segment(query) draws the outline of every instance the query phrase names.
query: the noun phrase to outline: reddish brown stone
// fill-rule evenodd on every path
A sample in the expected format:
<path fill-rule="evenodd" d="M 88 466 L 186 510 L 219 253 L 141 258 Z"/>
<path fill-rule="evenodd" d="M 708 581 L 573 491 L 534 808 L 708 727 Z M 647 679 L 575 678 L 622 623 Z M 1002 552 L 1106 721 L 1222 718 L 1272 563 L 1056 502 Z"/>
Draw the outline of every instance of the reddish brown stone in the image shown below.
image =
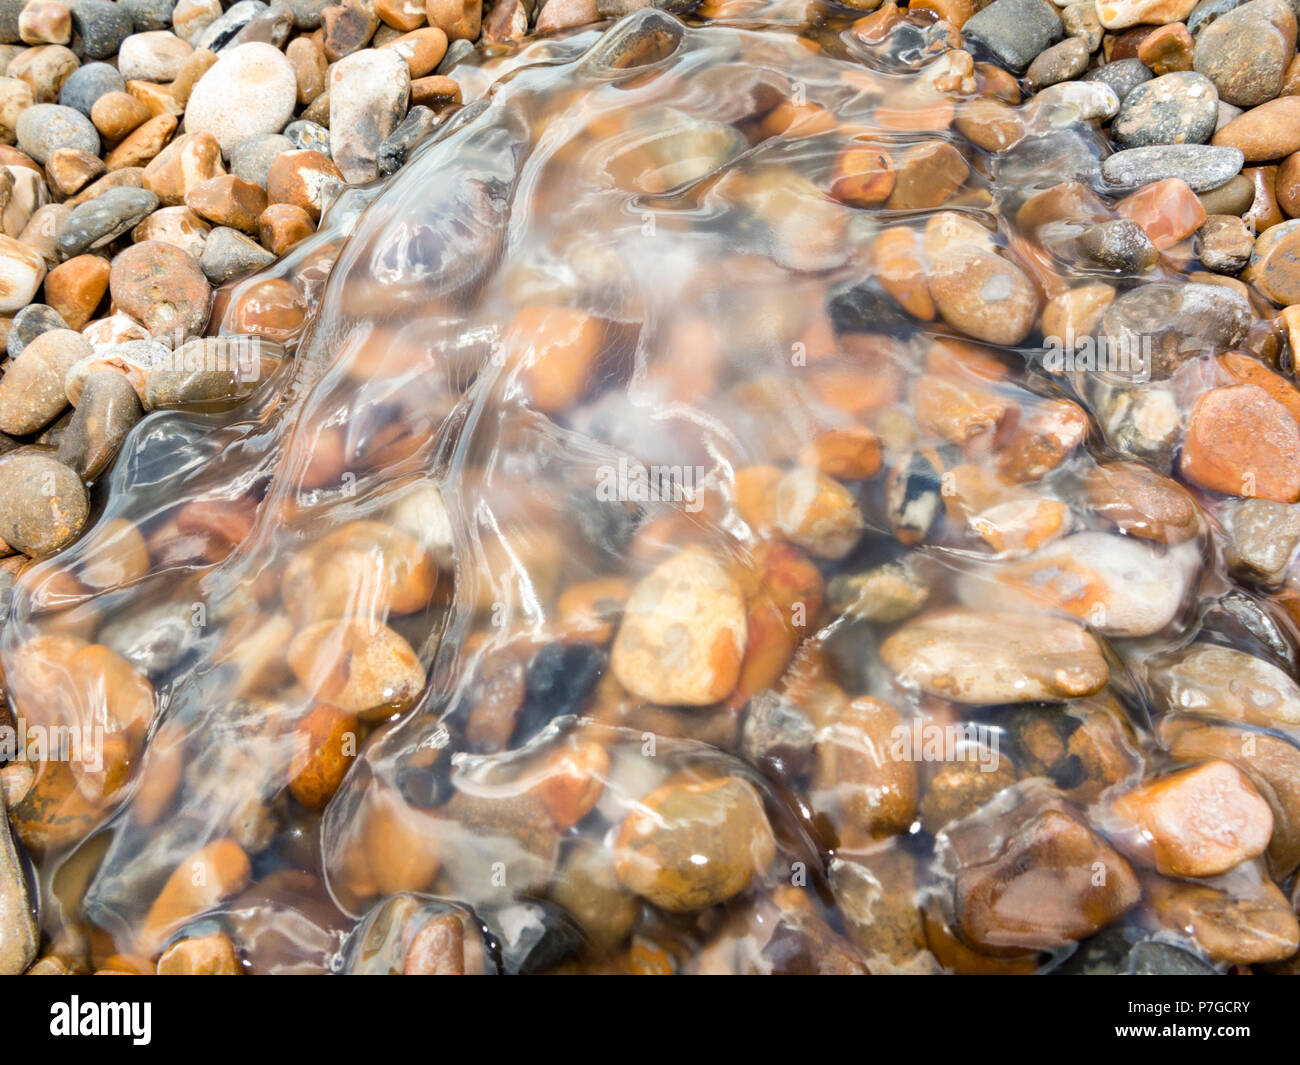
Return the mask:
<path fill-rule="evenodd" d="M 185 338 L 201 333 L 207 321 L 211 300 L 209 283 L 194 258 L 174 246 L 157 241 L 148 241 L 126 248 L 113 262 L 110 277 L 110 290 L 115 304 L 143 324 L 154 336 L 168 336 L 179 332 Z"/>
<path fill-rule="evenodd" d="M 98 255 L 84 254 L 68 260 L 52 269 L 45 278 L 45 302 L 58 311 L 70 328 L 80 331 L 93 316 L 108 288 L 110 268 L 108 260 Z"/>
<path fill-rule="evenodd" d="M 1248 384 L 1210 390 L 1199 398 L 1192 413 L 1181 458 L 1182 475 L 1202 487 L 1232 495 L 1253 496 L 1290 504 L 1300 499 L 1300 427 L 1287 409 L 1260 387 Z"/>
<path fill-rule="evenodd" d="M 262 213 L 258 221 L 258 231 L 260 243 L 274 254 L 282 255 L 299 242 L 314 233 L 316 228 L 309 214 L 299 206 L 286 203 L 270 204 Z"/>
<path fill-rule="evenodd" d="M 259 187 L 232 174 L 227 174 L 211 178 L 191 188 L 185 198 L 185 204 L 198 215 L 218 225 L 233 227 L 254 234 L 258 232 L 259 218 L 267 205 L 267 194 Z"/>

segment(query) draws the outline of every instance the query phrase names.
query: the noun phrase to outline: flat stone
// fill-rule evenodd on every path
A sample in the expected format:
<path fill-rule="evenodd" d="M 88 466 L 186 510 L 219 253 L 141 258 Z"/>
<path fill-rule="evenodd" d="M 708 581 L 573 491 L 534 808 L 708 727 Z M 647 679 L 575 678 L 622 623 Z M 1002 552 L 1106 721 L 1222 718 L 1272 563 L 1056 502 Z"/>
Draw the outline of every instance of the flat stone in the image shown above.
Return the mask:
<path fill-rule="evenodd" d="M 1239 650 L 1209 643 L 1196 643 L 1169 663 L 1161 665 L 1152 671 L 1151 680 L 1169 711 L 1263 727 L 1293 730 L 1300 725 L 1300 686 L 1286 673 L 1270 663 Z"/>
<path fill-rule="evenodd" d="M 98 196 L 77 206 L 59 231 L 57 244 L 64 255 L 71 256 L 107 245 L 137 224 L 160 204 L 156 194 L 144 189 L 126 187 L 110 188 Z"/>
<path fill-rule="evenodd" d="M 1182 180 L 1195 192 L 1204 192 L 1222 186 L 1240 172 L 1245 159 L 1239 149 L 1198 144 L 1170 144 L 1126 149 L 1109 156 L 1102 164 L 1102 174 L 1107 182 L 1119 189 L 1136 189 L 1159 181 L 1175 178 Z"/>
<path fill-rule="evenodd" d="M 1109 670 L 1094 638 L 1078 623 L 1042 615 L 952 609 L 922 616 L 905 624 L 881 645 L 881 658 L 905 687 L 917 687 L 931 695 L 961 703 L 979 705 L 1073 698 L 1098 692 L 1108 682 Z"/>
<path fill-rule="evenodd" d="M 1126 148 L 1144 147 L 1153 145 L 1199 143 L 1207 141 L 1214 132 L 1218 116 L 1218 95 L 1212 82 L 1201 74 L 1188 71 L 1168 74 L 1137 86 L 1126 97 L 1112 125 L 1112 135 Z"/>

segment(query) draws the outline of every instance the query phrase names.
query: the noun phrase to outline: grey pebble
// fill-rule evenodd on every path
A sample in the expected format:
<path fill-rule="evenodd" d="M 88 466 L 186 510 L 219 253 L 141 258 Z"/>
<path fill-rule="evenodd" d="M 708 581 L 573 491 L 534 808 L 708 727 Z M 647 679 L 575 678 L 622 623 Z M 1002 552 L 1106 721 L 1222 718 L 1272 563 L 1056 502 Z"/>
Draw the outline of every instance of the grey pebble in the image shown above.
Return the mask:
<path fill-rule="evenodd" d="M 270 167 L 276 157 L 286 151 L 294 150 L 295 145 L 290 138 L 282 134 L 260 134 L 240 140 L 230 151 L 230 172 L 241 179 L 263 188 L 267 187 Z"/>
<path fill-rule="evenodd" d="M 1017 72 L 1024 71 L 1035 58 L 1063 37 L 1063 24 L 1055 8 L 1045 0 L 996 0 L 978 12 L 963 25 L 962 33 L 965 39 L 980 44 L 1003 64 Z"/>
<path fill-rule="evenodd" d="M 1140 85 L 1153 79 L 1154 73 L 1137 58 L 1121 60 L 1103 65 L 1087 73 L 1082 80 L 1102 83 L 1113 89 L 1122 104 L 1130 93 Z"/>
<path fill-rule="evenodd" d="M 212 284 L 218 285 L 268 265 L 275 261 L 275 256 L 245 235 L 229 227 L 216 227 L 209 234 L 200 261 L 204 273 Z"/>
<path fill-rule="evenodd" d="M 43 333 L 56 329 L 65 329 L 69 328 L 60 314 L 52 307 L 42 304 L 28 304 L 13 317 L 6 343 L 6 353 L 10 359 L 15 358 L 34 340 Z"/>
<path fill-rule="evenodd" d="M 436 70 L 436 74 L 445 75 L 462 61 L 475 54 L 476 50 L 473 42 L 463 39 L 458 39 L 449 43 L 448 47 Z"/>
<path fill-rule="evenodd" d="M 84 381 L 80 400 L 59 441 L 58 458 L 84 479 L 92 480 L 106 469 L 119 450 L 126 435 L 143 416 L 143 409 L 134 387 L 126 375 L 113 370 L 91 372 Z"/>
<path fill-rule="evenodd" d="M 0 0 L 0 43 L 13 44 L 19 43 L 21 39 L 19 34 L 18 21 L 21 12 L 29 0 Z"/>
<path fill-rule="evenodd" d="M 76 109 L 89 118 L 94 102 L 107 93 L 125 91 L 125 81 L 117 69 L 106 63 L 97 61 L 84 64 L 72 73 L 64 83 L 59 94 L 59 104 Z"/>
<path fill-rule="evenodd" d="M 177 0 L 118 0 L 119 6 L 127 11 L 132 20 L 134 31 L 138 33 L 156 30 L 171 30 L 173 11 Z"/>
<path fill-rule="evenodd" d="M 1135 189 L 1149 183 L 1170 178 L 1182 178 L 1195 192 L 1203 192 L 1223 185 L 1239 173 L 1244 163 L 1244 154 L 1237 148 L 1196 144 L 1161 145 L 1128 149 L 1111 155 L 1102 164 L 1102 175 L 1109 184 L 1121 189 Z"/>
<path fill-rule="evenodd" d="M 98 155 L 100 150 L 100 137 L 90 119 L 79 110 L 57 104 L 35 104 L 19 114 L 15 130 L 19 147 L 37 162 L 43 164 L 54 151 L 60 148 L 75 148 Z"/>
<path fill-rule="evenodd" d="M 394 173 L 404 165 L 411 150 L 436 126 L 437 118 L 431 109 L 422 105 L 416 105 L 409 110 L 406 116 L 380 146 L 377 152 L 376 159 L 380 174 L 387 175 Z"/>
<path fill-rule="evenodd" d="M 116 53 L 122 41 L 134 31 L 130 14 L 122 7 L 108 0 L 76 0 L 70 6 L 74 32 L 81 40 L 81 50 L 87 58 L 94 60 L 106 59 Z"/>
<path fill-rule="evenodd" d="M 1185 25 L 1194 37 L 1223 15 L 1240 6 L 1243 0 L 1202 0 L 1194 8 L 1185 21 Z"/>
<path fill-rule="evenodd" d="M 319 151 L 328 156 L 330 155 L 329 141 L 330 137 L 329 131 L 318 123 L 299 118 L 285 127 L 284 134 L 297 149 Z"/>
<path fill-rule="evenodd" d="M 76 207 L 61 227 L 58 236 L 58 248 L 69 258 L 84 251 L 104 246 L 139 223 L 160 205 L 157 195 L 145 189 L 126 187 L 116 187 L 108 190 L 96 197 Z"/>
<path fill-rule="evenodd" d="M 322 26 L 322 13 L 324 8 L 333 4 L 335 0 L 287 0 L 288 6 L 292 12 L 295 28 L 299 30 L 314 30 Z"/>

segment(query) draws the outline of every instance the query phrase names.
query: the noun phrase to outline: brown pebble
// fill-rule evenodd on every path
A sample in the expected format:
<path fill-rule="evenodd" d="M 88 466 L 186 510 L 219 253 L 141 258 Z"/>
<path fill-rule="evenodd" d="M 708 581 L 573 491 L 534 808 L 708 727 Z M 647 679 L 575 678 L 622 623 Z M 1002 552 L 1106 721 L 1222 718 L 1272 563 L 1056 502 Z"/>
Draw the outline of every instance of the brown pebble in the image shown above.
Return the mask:
<path fill-rule="evenodd" d="M 140 167 L 125 167 L 103 176 L 74 196 L 65 201 L 69 207 L 75 207 L 82 203 L 93 199 L 112 188 L 123 187 L 141 188 L 143 184 L 144 169 Z"/>
<path fill-rule="evenodd" d="M 178 331 L 184 338 L 200 334 L 207 322 L 211 301 L 210 286 L 197 261 L 179 249 L 159 241 L 148 241 L 125 249 L 113 262 L 110 277 L 110 290 L 115 304 L 143 324 L 155 336 L 172 335 Z"/>
<path fill-rule="evenodd" d="M 46 175 L 51 186 L 60 196 L 72 196 L 105 172 L 104 163 L 98 156 L 88 151 L 74 148 L 60 148 L 51 153 L 46 162 Z"/>
<path fill-rule="evenodd" d="M 401 31 L 411 31 L 425 24 L 427 15 L 423 0 L 375 0 L 375 11 L 384 24 Z"/>
<path fill-rule="evenodd" d="M 303 208 L 314 221 L 318 221 L 326 201 L 325 196 L 327 188 L 334 183 L 342 183 L 343 176 L 330 157 L 313 149 L 282 152 L 272 163 L 268 179 L 267 192 L 269 203 L 287 203 Z"/>
<path fill-rule="evenodd" d="M 386 43 L 381 47 L 395 49 L 407 60 L 412 79 L 421 78 L 433 72 L 444 57 L 448 46 L 447 35 L 438 27 L 424 27 L 396 38 Z"/>
<path fill-rule="evenodd" d="M 1210 140 L 1213 145 L 1231 146 L 1242 150 L 1248 163 L 1278 160 L 1300 150 L 1300 96 L 1282 96 L 1245 111 L 1217 131 Z"/>
<path fill-rule="evenodd" d="M 38 103 L 55 103 L 64 82 L 81 64 L 72 50 L 60 44 L 32 46 L 11 59 L 5 75 L 25 81 L 32 89 Z"/>
<path fill-rule="evenodd" d="M 203 76 L 219 59 L 211 50 L 201 49 L 193 52 L 186 58 L 177 76 L 171 84 L 170 90 L 177 103 L 183 107 L 188 103 L 189 97 L 194 87 Z"/>
<path fill-rule="evenodd" d="M 219 144 L 210 133 L 199 133 L 180 136 L 160 152 L 144 169 L 143 187 L 157 194 L 165 207 L 182 205 L 189 190 L 198 184 L 225 173 Z"/>
<path fill-rule="evenodd" d="M 426 11 L 429 24 L 443 30 L 449 41 L 461 39 L 475 40 L 480 34 L 483 3 L 479 0 L 426 0 Z"/>
<path fill-rule="evenodd" d="M 1300 216 L 1300 151 L 1286 157 L 1277 168 L 1274 184 L 1275 199 L 1279 207 L 1290 217 Z"/>
<path fill-rule="evenodd" d="M 168 948 L 158 961 L 157 975 L 240 975 L 243 971 L 233 943 L 225 933 L 215 932 L 208 935 L 181 939 Z"/>
<path fill-rule="evenodd" d="M 83 254 L 70 259 L 51 269 L 45 280 L 45 302 L 58 311 L 70 328 L 80 330 L 90 321 L 108 288 L 110 265 L 107 259 L 99 255 Z"/>
<path fill-rule="evenodd" d="M 379 20 L 373 7 L 361 0 L 346 0 L 342 5 L 325 7 L 321 13 L 324 31 L 323 50 L 330 61 L 334 62 L 365 47 L 374 35 L 378 26 Z"/>
<path fill-rule="evenodd" d="M 144 104 L 150 110 L 151 116 L 167 113 L 179 118 L 184 112 L 185 108 L 172 93 L 169 85 L 137 80 L 127 81 L 127 92 Z"/>
<path fill-rule="evenodd" d="M 410 87 L 410 106 L 421 105 L 435 107 L 448 103 L 460 103 L 462 98 L 460 86 L 454 79 L 444 76 L 428 76 L 412 81 Z"/>
<path fill-rule="evenodd" d="M 1193 38 L 1184 23 L 1171 23 L 1160 27 L 1145 37 L 1137 49 L 1137 57 L 1158 76 L 1177 71 L 1187 71 L 1193 69 Z"/>
<path fill-rule="evenodd" d="M 267 194 L 259 187 L 230 173 L 211 178 L 191 188 L 185 199 L 186 206 L 200 216 L 217 225 L 228 226 L 254 234 L 258 232 L 259 217 L 267 205 Z"/>
<path fill-rule="evenodd" d="M 68 6 L 56 0 L 30 0 L 19 14 L 18 23 L 19 36 L 23 43 L 30 45 L 53 44 L 67 45 L 71 38 L 71 13 Z"/>
<path fill-rule="evenodd" d="M 310 216 L 303 208 L 287 203 L 270 204 L 262 213 L 258 221 L 259 242 L 277 256 L 282 255 L 295 245 L 315 232 L 315 225 Z"/>
<path fill-rule="evenodd" d="M 164 112 L 150 119 L 133 132 L 105 157 L 105 165 L 109 171 L 130 167 L 143 166 L 156 157 L 165 145 L 177 127 L 177 117 Z"/>
<path fill-rule="evenodd" d="M 297 100 L 299 105 L 308 105 L 325 91 L 328 63 L 323 49 L 308 37 L 298 37 L 289 43 L 285 53 L 293 66 L 297 83 Z"/>
<path fill-rule="evenodd" d="M 91 119 L 99 132 L 108 140 L 121 140 L 151 118 L 151 111 L 140 101 L 124 91 L 105 93 L 96 100 L 91 109 Z"/>

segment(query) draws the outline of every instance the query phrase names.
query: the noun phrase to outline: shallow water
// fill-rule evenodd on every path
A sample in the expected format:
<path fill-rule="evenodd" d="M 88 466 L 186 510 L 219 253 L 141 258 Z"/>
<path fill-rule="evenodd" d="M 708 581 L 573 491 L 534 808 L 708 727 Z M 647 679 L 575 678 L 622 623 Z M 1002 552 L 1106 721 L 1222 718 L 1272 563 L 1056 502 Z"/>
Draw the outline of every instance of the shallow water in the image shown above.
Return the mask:
<path fill-rule="evenodd" d="M 1031 590 L 1052 577 L 1002 578 L 1026 556 L 1021 516 L 987 535 L 951 511 L 952 481 L 1020 471 L 989 495 L 1097 535 L 1098 565 L 1128 567 L 1120 584 L 1140 609 L 1067 605 L 1104 639 L 1110 687 L 1051 713 L 1110 731 L 1122 765 L 1062 771 L 1055 781 L 1082 809 L 1166 763 L 1149 725 L 1164 708 L 1147 672 L 1152 659 L 1203 636 L 1292 668 L 1293 624 L 1275 604 L 1226 576 L 1210 499 L 1190 539 L 1173 545 L 1116 536 L 1083 487 L 1099 463 L 1134 457 L 1168 473 L 1170 457 L 1138 453 L 1101 407 L 1126 380 L 1046 372 L 1039 327 L 1014 346 L 936 347 L 961 336 L 937 317 L 911 314 L 881 286 L 871 248 L 887 226 L 922 233 L 939 211 L 960 211 L 1049 295 L 1081 280 L 1129 280 L 1079 263 L 1068 212 L 1027 233 L 1016 214 L 1033 193 L 1072 179 L 1098 188 L 1106 140 L 1065 105 L 1008 107 L 1024 138 L 997 157 L 949 125 L 951 103 L 1010 88 L 986 69 L 969 74 L 969 92 L 936 89 L 951 62 L 921 15 L 869 40 L 841 13 L 784 4 L 689 28 L 657 11 L 455 68 L 468 103 L 385 185 L 344 194 L 318 233 L 265 274 L 229 288 L 220 334 L 235 335 L 240 302 L 272 278 L 296 289 L 307 316 L 282 337 L 292 358 L 231 412 L 154 414 L 138 427 L 98 492 L 100 531 L 18 579 L 0 650 L 12 696 L 30 723 L 104 726 L 108 756 L 100 773 L 44 763 L 32 793 L 11 812 L 40 874 L 43 928 L 57 951 L 99 967 L 112 954 L 151 954 L 175 929 L 147 916 L 166 879 L 205 845 L 233 838 L 252 861 L 247 885 L 213 907 L 257 972 L 395 967 L 409 914 L 460 913 L 509 941 L 520 900 L 548 899 L 560 949 L 544 962 L 622 971 L 870 967 L 874 970 L 1048 968 L 1069 950 L 974 958 L 949 932 L 947 845 L 919 824 L 866 834 L 843 812 L 854 786 L 813 770 L 749 764 L 740 751 L 747 701 L 772 686 L 806 709 L 829 692 L 888 700 L 907 722 L 980 724 L 1032 776 L 1009 723 L 1035 708 L 963 707 L 897 682 L 877 653 L 899 619 L 869 620 L 818 602 L 835 579 L 892 562 L 926 593 L 926 609 L 959 603 L 1027 613 L 1057 611 Z M 607 660 L 621 592 L 686 544 L 702 544 L 738 573 L 785 566 L 813 592 L 800 622 L 781 621 L 738 691 L 706 708 L 648 706 L 613 683 Z M 664 780 L 744 778 L 760 791 L 779 849 L 760 880 L 725 906 L 675 914 L 643 903 L 603 942 L 554 908 L 581 862 L 608 866 L 622 822 Z M 846 481 L 866 524 L 860 541 L 842 558 L 770 557 L 736 497 L 738 470 L 797 466 L 827 431 L 865 425 L 881 440 L 883 470 Z M 942 141 L 970 170 L 942 204 L 852 207 L 827 194 L 836 158 L 847 144 L 904 155 Z M 387 625 L 383 698 L 317 719 L 357 737 L 359 756 L 322 811 L 289 792 L 298 724 L 321 703 L 348 701 L 361 648 Z M 997 432 L 947 440 L 916 420 L 917 377 L 948 371 L 1015 412 Z M 1067 398 L 1089 413 L 1084 444 L 1028 477 L 1016 426 L 1053 424 Z M 538 813 L 537 790 L 564 770 L 557 751 L 596 767 L 599 797 L 573 826 Z M 591 352 L 587 361 L 532 371 L 527 344 L 544 327 Z M 1173 406 L 1183 411 L 1211 373 L 1197 352 L 1169 379 Z M 133 666 L 66 667 L 83 644 L 106 645 Z M 849 927 L 884 896 L 913 901 L 864 934 Z M 1252 351 L 1286 357 L 1257 306 Z M 668 500 L 638 479 L 639 467 L 659 467 Z M 1154 276 L 1184 278 L 1176 248 Z"/>

